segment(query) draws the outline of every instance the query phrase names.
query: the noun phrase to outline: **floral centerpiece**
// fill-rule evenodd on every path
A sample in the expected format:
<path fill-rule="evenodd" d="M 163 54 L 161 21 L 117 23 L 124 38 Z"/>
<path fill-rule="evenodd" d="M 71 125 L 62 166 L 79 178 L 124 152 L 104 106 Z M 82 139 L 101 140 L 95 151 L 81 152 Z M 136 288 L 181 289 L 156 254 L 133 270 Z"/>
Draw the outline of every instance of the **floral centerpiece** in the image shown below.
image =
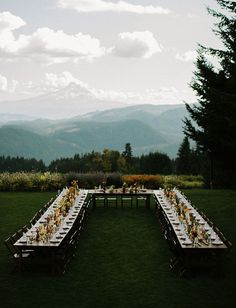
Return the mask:
<path fill-rule="evenodd" d="M 67 216 L 70 209 L 74 204 L 77 196 L 79 195 L 78 182 L 75 180 L 71 182 L 71 185 L 66 192 L 59 202 L 58 206 L 54 208 L 52 212 L 47 215 L 45 222 L 36 228 L 36 234 L 34 240 L 37 242 L 44 242 L 44 243 L 48 242 L 53 235 L 61 224 L 64 218 Z M 32 237 L 31 240 L 33 240 Z"/>
<path fill-rule="evenodd" d="M 202 226 L 204 225 L 200 225 L 194 214 L 190 211 L 190 209 L 187 204 L 180 200 L 175 191 L 169 188 L 168 189 L 164 189 L 164 194 L 167 199 L 172 207 L 175 211 L 181 224 L 183 224 L 186 233 L 193 243 L 194 245 L 198 243 L 199 244 L 204 243 L 202 244 L 208 245 L 210 244 L 207 230 Z"/>

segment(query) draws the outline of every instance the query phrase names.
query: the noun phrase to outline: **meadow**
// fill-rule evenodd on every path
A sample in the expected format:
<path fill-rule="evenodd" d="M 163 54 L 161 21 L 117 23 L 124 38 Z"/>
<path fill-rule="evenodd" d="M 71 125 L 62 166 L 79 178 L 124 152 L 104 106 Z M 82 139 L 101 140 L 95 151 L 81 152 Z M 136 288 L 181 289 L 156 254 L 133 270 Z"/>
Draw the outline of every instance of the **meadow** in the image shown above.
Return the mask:
<path fill-rule="evenodd" d="M 235 221 L 236 217 L 236 191 L 228 190 L 211 190 L 195 189 L 184 191 L 194 204 L 208 216 L 232 243 L 233 247 L 229 254 L 225 256 L 221 270 L 193 272 L 182 278 L 170 271 L 169 266 L 170 251 L 161 231 L 153 209 L 148 210 L 144 208 L 117 208 L 97 208 L 92 210 L 80 240 L 80 244 L 75 257 L 69 265 L 65 274 L 59 277 L 52 277 L 43 269 L 18 273 L 11 273 L 14 265 L 3 243 L 4 239 L 28 222 L 35 212 L 45 204 L 56 193 L 52 192 L 0 192 L 0 281 L 1 307 L 77 307 L 86 308 L 107 307 L 111 308 L 158 307 L 204 308 L 231 307 L 235 306 L 236 264 L 236 255 L 235 251 L 236 237 Z"/>

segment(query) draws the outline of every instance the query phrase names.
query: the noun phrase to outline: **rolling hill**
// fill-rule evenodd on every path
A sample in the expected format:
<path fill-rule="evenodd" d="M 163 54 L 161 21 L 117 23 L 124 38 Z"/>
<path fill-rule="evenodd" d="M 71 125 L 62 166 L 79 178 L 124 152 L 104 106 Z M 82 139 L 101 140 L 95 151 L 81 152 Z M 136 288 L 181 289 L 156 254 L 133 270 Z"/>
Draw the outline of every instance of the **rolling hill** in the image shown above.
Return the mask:
<path fill-rule="evenodd" d="M 39 119 L 35 120 L 27 119 L 29 120 L 14 119 L 4 124 L 0 129 L 0 155 L 34 157 L 38 159 L 42 159 L 47 163 L 56 158 L 73 156 L 76 153 L 85 153 L 93 150 L 97 151 L 101 151 L 106 148 L 122 151 L 126 142 L 130 142 L 132 146 L 134 154 L 138 155 L 144 153 L 157 150 L 166 153 L 171 157 L 175 157 L 176 154 L 183 137 L 182 128 L 182 120 L 186 115 L 186 111 L 184 105 L 137 105 L 126 107 L 94 112 L 67 119 L 57 120 Z"/>
<path fill-rule="evenodd" d="M 30 158 L 43 159 L 47 164 L 53 159 L 60 157 L 72 156 L 74 153 L 79 151 L 79 148 L 75 145 L 59 140 L 49 136 L 42 136 L 26 130 L 11 126 L 5 126 L 0 129 L 0 155 L 11 156 L 22 156 L 26 158 Z"/>

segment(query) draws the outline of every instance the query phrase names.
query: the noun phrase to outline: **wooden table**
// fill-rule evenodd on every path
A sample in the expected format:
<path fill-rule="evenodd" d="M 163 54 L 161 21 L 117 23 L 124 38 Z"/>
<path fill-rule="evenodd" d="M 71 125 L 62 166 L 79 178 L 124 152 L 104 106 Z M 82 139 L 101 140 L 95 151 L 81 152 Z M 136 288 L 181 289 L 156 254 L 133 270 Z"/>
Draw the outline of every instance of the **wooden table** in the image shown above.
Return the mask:
<path fill-rule="evenodd" d="M 210 240 L 209 245 L 203 243 L 194 245 L 194 244 L 190 239 L 181 222 L 172 207 L 170 203 L 165 197 L 163 189 L 162 190 L 154 191 L 155 199 L 168 223 L 172 229 L 175 234 L 181 248 L 186 249 L 226 249 L 227 245 L 218 233 L 213 227 L 208 224 L 210 223 L 204 219 L 201 215 L 178 190 L 175 191 L 179 199 L 187 205 L 191 212 L 195 215 L 197 220 L 199 224 L 203 226 L 203 228 L 209 232 L 209 238 Z"/>
<path fill-rule="evenodd" d="M 63 189 L 63 190 L 57 198 L 50 206 L 47 210 L 31 228 L 25 233 L 23 235 L 14 245 L 20 252 L 20 267 L 22 268 L 23 263 L 22 256 L 22 252 L 26 250 L 31 250 L 35 252 L 39 252 L 43 254 L 48 255 L 50 260 L 51 260 L 52 272 L 55 273 L 56 269 L 55 257 L 58 250 L 67 236 L 75 225 L 81 212 L 84 207 L 88 192 L 87 190 L 80 190 L 79 194 L 76 198 L 74 203 L 71 207 L 67 215 L 63 220 L 61 224 L 57 227 L 51 238 L 47 241 L 37 241 L 35 240 L 31 241 L 30 238 L 35 233 L 37 228 L 42 224 L 46 223 L 46 217 L 54 212 L 52 211 L 57 208 L 61 199 L 66 193 L 67 189 Z"/>
<path fill-rule="evenodd" d="M 104 207 L 108 206 L 108 204 L 109 200 L 113 199 L 115 202 L 116 207 L 118 207 L 118 200 L 120 200 L 121 207 L 123 207 L 124 203 L 124 201 L 129 201 L 130 199 L 130 207 L 133 207 L 133 200 L 135 199 L 136 203 L 136 207 L 138 207 L 138 202 L 142 197 L 145 202 L 145 207 L 150 210 L 150 204 L 151 196 L 153 195 L 153 191 L 152 190 L 148 190 L 130 193 L 125 193 L 118 191 L 110 192 L 108 191 L 104 193 L 104 191 L 100 190 L 89 190 L 89 192 L 92 196 L 93 207 L 96 207 L 97 203 L 97 199 L 103 199 L 103 201 Z"/>
<path fill-rule="evenodd" d="M 230 248 L 227 241 L 223 236 L 215 227 L 213 227 L 207 219 L 201 216 L 197 209 L 193 207 L 181 192 L 177 190 L 175 191 L 178 197 L 183 203 L 187 204 L 188 208 L 194 213 L 198 221 L 209 233 L 209 243 L 199 242 L 195 243 L 189 236 L 183 227 L 183 225 L 176 214 L 169 201 L 164 195 L 164 191 L 162 189 L 154 191 L 154 199 L 155 197 L 157 215 L 161 225 L 161 227 L 165 237 L 169 244 L 170 248 L 173 253 L 174 257 L 171 258 L 170 267 L 172 269 L 180 268 L 183 272 L 187 268 L 211 266 L 217 267 L 221 258 Z"/>

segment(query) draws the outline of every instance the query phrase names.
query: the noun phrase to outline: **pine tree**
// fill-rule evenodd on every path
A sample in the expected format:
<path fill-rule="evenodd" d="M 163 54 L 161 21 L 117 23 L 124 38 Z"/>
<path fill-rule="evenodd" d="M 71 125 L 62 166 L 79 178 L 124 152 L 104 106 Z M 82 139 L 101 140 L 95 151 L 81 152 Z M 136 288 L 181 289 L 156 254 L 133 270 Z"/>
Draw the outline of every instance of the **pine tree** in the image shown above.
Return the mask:
<path fill-rule="evenodd" d="M 125 145 L 125 149 L 122 153 L 122 155 L 124 158 L 128 166 L 130 166 L 132 162 L 132 148 L 130 143 L 126 143 Z"/>
<path fill-rule="evenodd" d="M 214 32 L 220 39 L 223 44 L 224 48 L 221 50 L 209 48 L 199 45 L 198 54 L 198 58 L 196 64 L 196 70 L 192 81 L 191 86 L 198 96 L 198 100 L 196 104 L 192 106 L 186 104 L 187 110 L 191 119 L 185 118 L 184 122 L 185 124 L 184 131 L 186 135 L 196 142 L 199 149 L 207 155 L 209 162 L 209 180 L 211 185 L 226 186 L 236 187 L 236 168 L 234 162 L 234 158 L 236 154 L 236 58 L 236 2 L 225 0 L 215 0 L 225 12 L 225 14 L 209 9 L 208 12 L 213 16 L 217 18 L 218 22 L 215 26 Z M 219 61 L 219 68 L 216 68 L 209 60 L 209 54 Z"/>
<path fill-rule="evenodd" d="M 189 140 L 188 141 L 188 137 L 184 137 L 183 142 L 182 142 L 178 151 L 176 162 L 176 173 L 179 174 L 191 174 L 191 170 L 192 164 L 191 160 L 192 158 Z"/>
<path fill-rule="evenodd" d="M 140 166 L 139 171 L 143 174 L 171 174 L 172 172 L 172 164 L 171 159 L 167 156 L 169 155 L 157 152 L 151 152 L 151 153 L 143 155 L 141 155 L 140 160 Z"/>

